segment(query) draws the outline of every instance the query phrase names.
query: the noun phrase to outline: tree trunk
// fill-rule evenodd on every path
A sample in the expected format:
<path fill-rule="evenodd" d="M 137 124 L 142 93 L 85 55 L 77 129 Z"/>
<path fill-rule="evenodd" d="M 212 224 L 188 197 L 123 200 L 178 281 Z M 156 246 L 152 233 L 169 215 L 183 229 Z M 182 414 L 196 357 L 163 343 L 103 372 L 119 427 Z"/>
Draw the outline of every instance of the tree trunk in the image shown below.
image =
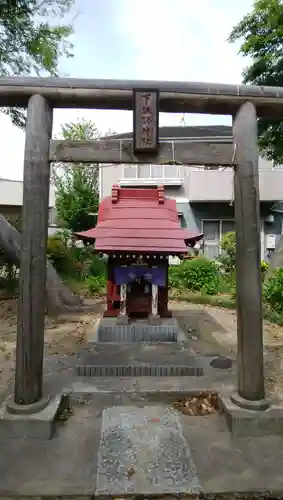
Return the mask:
<path fill-rule="evenodd" d="M 63 284 L 51 263 L 47 260 L 47 276 L 46 281 L 47 303 L 47 311 L 51 314 L 57 314 L 59 311 L 82 307 L 82 301 L 80 297 L 75 295 Z M 21 237 L 19 232 L 6 220 L 4 216 L 0 214 L 0 247 L 3 251 L 11 263 L 19 266 L 20 258 L 20 243 Z"/>
<path fill-rule="evenodd" d="M 266 283 L 266 282 L 270 277 L 275 269 L 283 267 L 283 234 L 282 234 L 278 242 L 274 251 L 271 256 L 270 262 L 266 273 L 264 282 Z"/>

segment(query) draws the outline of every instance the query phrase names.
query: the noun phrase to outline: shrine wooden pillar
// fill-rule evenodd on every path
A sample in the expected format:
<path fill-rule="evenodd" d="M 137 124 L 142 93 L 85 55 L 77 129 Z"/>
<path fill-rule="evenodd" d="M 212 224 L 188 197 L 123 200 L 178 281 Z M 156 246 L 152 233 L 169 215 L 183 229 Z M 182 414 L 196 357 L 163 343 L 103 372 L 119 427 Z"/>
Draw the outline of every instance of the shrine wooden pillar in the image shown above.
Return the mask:
<path fill-rule="evenodd" d="M 127 305 L 127 284 L 121 284 L 120 287 L 120 309 L 119 314 L 117 318 L 117 323 L 120 324 L 128 324 Z"/>
<path fill-rule="evenodd" d="M 151 314 L 153 317 L 157 317 L 158 313 L 158 285 L 154 284 L 152 284 L 152 295 L 151 310 Z"/>
<path fill-rule="evenodd" d="M 120 287 L 120 316 L 126 316 L 127 312 L 126 309 L 127 291 L 127 284 L 121 284 Z"/>
<path fill-rule="evenodd" d="M 261 279 L 260 230 L 259 178 L 258 169 L 257 132 L 257 118 L 255 106 L 250 102 L 246 102 L 239 109 L 234 119 L 233 129 L 236 159 L 235 175 L 234 179 L 236 238 L 236 278 L 237 300 L 237 331 L 238 353 L 237 359 L 238 367 L 238 392 L 230 399 L 239 406 L 250 409 L 264 409 L 268 407 L 265 396 L 263 361 L 263 323 Z"/>
<path fill-rule="evenodd" d="M 40 95 L 34 95 L 29 100 L 27 112 L 26 139 L 25 145 L 22 222 L 20 270 L 17 335 L 15 387 L 14 401 L 9 405 L 8 410 L 13 411 L 27 411 L 31 413 L 38 411 L 47 404 L 48 400 L 43 398 L 43 362 L 46 292 L 46 255 L 48 228 L 48 214 L 50 177 L 49 148 L 52 131 L 52 110 L 45 98 Z"/>

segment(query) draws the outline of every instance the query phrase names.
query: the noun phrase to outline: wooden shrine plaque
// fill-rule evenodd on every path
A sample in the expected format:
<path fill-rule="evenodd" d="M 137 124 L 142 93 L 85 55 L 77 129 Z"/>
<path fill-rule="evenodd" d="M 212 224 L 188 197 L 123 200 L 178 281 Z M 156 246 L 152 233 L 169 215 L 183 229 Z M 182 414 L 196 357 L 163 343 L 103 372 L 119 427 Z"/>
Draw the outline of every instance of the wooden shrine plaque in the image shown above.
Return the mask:
<path fill-rule="evenodd" d="M 144 90 L 134 89 L 133 92 L 133 144 L 134 154 L 148 153 L 151 154 L 157 154 L 159 145 L 159 90 Z"/>

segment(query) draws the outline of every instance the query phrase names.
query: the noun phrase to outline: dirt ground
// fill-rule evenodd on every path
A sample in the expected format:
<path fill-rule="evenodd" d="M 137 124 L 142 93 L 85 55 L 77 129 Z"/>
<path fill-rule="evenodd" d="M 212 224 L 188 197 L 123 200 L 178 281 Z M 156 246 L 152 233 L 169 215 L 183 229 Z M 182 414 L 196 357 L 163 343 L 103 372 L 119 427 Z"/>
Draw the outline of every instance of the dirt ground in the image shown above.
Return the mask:
<path fill-rule="evenodd" d="M 45 357 L 59 356 L 63 358 L 74 355 L 79 351 L 87 333 L 87 329 L 97 320 L 100 312 L 94 313 L 88 313 L 64 315 L 55 320 L 50 319 L 46 319 L 45 340 Z M 0 395 L 5 391 L 9 383 L 13 378 L 14 374 L 15 362 L 17 307 L 15 300 L 4 300 L 0 302 Z M 89 304 L 95 306 L 96 302 L 88 300 Z M 103 306 L 98 305 L 98 311 Z"/>
<path fill-rule="evenodd" d="M 201 354 L 206 355 L 215 355 L 228 356 L 233 359 L 236 359 L 237 345 L 237 317 L 235 311 L 222 308 L 178 302 L 173 302 L 170 307 L 174 314 L 177 318 L 180 325 L 190 339 L 194 349 Z M 264 321 L 264 359 L 265 379 L 267 394 L 275 398 L 279 403 L 283 405 L 283 327 Z"/>
<path fill-rule="evenodd" d="M 206 355 L 224 355 L 236 359 L 236 313 L 230 310 L 207 306 L 175 302 L 170 304 L 171 309 L 197 352 Z M 61 316 L 56 321 L 47 319 L 45 334 L 45 356 L 49 358 L 57 356 L 64 358 L 74 355 L 79 351 L 91 325 L 96 321 L 103 306 L 97 305 L 97 313 L 85 313 L 78 315 L 73 314 Z M 264 321 L 264 353 L 266 384 L 268 395 L 274 395 L 283 404 L 283 328 Z M 15 362 L 16 328 L 16 302 L 12 300 L 2 300 L 0 304 L 0 395 L 5 391 L 9 383 L 13 379 Z M 94 306 L 96 301 L 87 301 L 93 303 Z"/>

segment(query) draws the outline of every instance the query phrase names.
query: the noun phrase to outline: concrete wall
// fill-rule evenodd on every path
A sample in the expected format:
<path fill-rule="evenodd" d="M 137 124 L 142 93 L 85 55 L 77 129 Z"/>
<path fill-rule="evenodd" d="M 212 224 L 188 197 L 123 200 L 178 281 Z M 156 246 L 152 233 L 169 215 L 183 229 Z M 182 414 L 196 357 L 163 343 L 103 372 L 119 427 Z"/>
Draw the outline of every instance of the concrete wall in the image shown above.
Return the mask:
<path fill-rule="evenodd" d="M 105 164 L 99 167 L 99 183 L 100 199 L 111 195 L 112 187 L 113 184 L 119 184 L 122 174 L 122 165 L 109 165 Z"/>
<path fill-rule="evenodd" d="M 0 178 L 0 213 L 13 224 L 18 225 L 21 214 L 22 208 L 23 185 L 23 181 L 18 181 Z M 49 203 L 49 226 L 48 231 L 49 235 L 54 234 L 58 229 L 56 225 L 55 193 L 55 190 L 53 185 L 50 186 Z"/>
<path fill-rule="evenodd" d="M 191 170 L 185 179 L 185 190 L 189 198 L 192 202 L 211 201 L 227 201 L 232 199 L 234 188 L 234 174 L 233 170 L 228 168 L 224 171 L 216 170 L 198 170 L 200 171 Z M 282 169 L 259 169 L 259 185 L 260 201 L 278 201 L 282 199 L 283 171 Z"/>
<path fill-rule="evenodd" d="M 6 179 L 0 178 L 0 205 L 11 206 L 22 206 L 23 187 L 23 183 L 22 181 Z M 50 186 L 49 203 L 50 208 L 55 206 L 55 193 L 54 186 L 52 185 Z"/>
<path fill-rule="evenodd" d="M 230 201 L 232 197 L 233 175 L 233 171 L 226 169 L 224 171 L 216 170 L 208 170 L 204 171 L 202 167 L 185 166 L 183 165 L 179 167 L 180 178 L 182 182 L 180 186 L 175 186 L 173 181 L 170 187 L 168 184 L 168 179 L 166 179 L 166 189 L 170 195 L 178 197 L 187 197 L 192 201 Z M 279 201 L 281 198 L 281 186 L 283 183 L 283 166 L 273 169 L 273 164 L 264 158 L 259 158 L 260 184 L 260 192 L 262 201 Z M 100 193 L 102 198 L 111 194 L 111 189 L 113 184 L 119 184 L 123 177 L 123 165 L 104 165 L 100 167 Z M 142 179 L 141 185 L 148 185 Z"/>
<path fill-rule="evenodd" d="M 233 220 L 233 205 L 231 205 L 232 197 L 233 172 L 227 169 L 223 172 L 217 171 L 204 170 L 197 167 L 180 166 L 180 176 L 183 182 L 181 186 L 171 185 L 165 185 L 165 195 L 176 200 L 177 204 L 177 210 L 182 213 L 188 229 L 201 232 L 203 229 L 203 220 Z M 283 196 L 283 170 L 282 166 L 277 169 L 273 169 L 272 163 L 263 158 L 259 158 L 259 170 L 262 200 L 261 203 L 261 237 L 262 259 L 266 254 L 266 244 L 268 235 L 274 235 L 277 242 L 282 232 L 283 210 L 283 203 L 277 203 Z M 114 166 L 110 165 L 100 167 L 100 198 L 111 195 L 112 184 L 119 184 L 123 176 L 123 165 Z M 209 178 L 205 181 L 203 175 L 218 177 L 214 184 L 218 190 L 222 192 L 222 201 L 217 200 L 217 196 L 212 199 L 211 194 L 212 184 Z M 190 177 L 194 176 L 197 181 L 197 189 L 200 194 L 200 199 L 194 199 Z M 268 222 L 264 220 L 268 216 L 273 216 L 274 222 Z M 276 212 L 271 210 L 274 204 L 280 211 Z M 138 187 L 149 187 L 146 183 Z"/>

